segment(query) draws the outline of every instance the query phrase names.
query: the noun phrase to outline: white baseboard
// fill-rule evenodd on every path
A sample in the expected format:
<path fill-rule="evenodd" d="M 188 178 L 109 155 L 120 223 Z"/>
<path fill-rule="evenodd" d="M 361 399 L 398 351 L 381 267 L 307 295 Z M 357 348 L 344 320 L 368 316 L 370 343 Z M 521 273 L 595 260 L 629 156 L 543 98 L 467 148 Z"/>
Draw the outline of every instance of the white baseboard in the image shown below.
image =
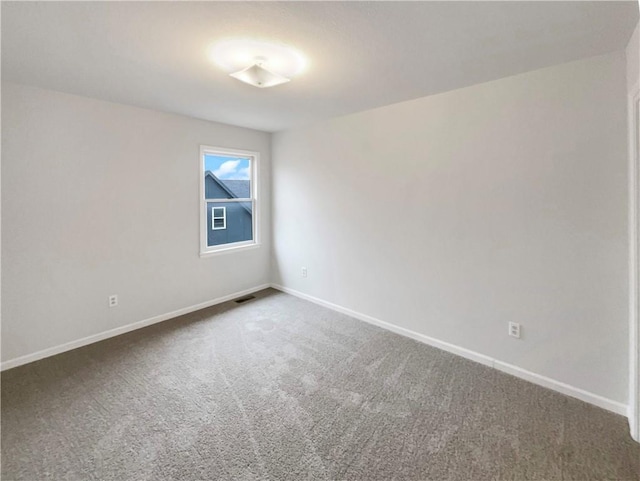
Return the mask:
<path fill-rule="evenodd" d="M 532 372 L 462 347 L 433 338 L 332 303 L 277 284 L 264 284 L 246 290 L 234 293 L 195 305 L 133 323 L 80 339 L 5 361 L 0 364 L 0 372 L 9 369 L 81 347 L 177 317 L 271 287 L 330 309 L 412 339 L 496 369 L 533 383 L 581 400 L 621 415 L 628 416 L 628 409 L 626 405 L 567 384 Z"/>
<path fill-rule="evenodd" d="M 628 414 L 628 409 L 627 405 L 570 385 L 553 379 L 498 360 L 494 360 L 494 368 L 522 379 L 541 386 L 575 398 L 602 408 L 626 417 Z"/>
<path fill-rule="evenodd" d="M 628 407 L 624 404 L 532 372 L 456 345 L 439 340 L 358 312 L 277 284 L 270 284 L 273 288 L 344 314 L 359 320 L 363 321 L 404 336 L 496 369 L 527 381 L 558 392 L 581 400 L 612 412 L 626 416 L 628 415 Z"/>
<path fill-rule="evenodd" d="M 264 284 L 249 289 L 227 295 L 215 299 L 167 313 L 106 331 L 80 339 L 42 350 L 33 353 L 9 360 L 5 361 L 0 364 L 0 371 L 4 371 L 16 367 L 45 358 L 91 344 L 164 321 L 240 297 L 268 288 L 271 284 Z"/>

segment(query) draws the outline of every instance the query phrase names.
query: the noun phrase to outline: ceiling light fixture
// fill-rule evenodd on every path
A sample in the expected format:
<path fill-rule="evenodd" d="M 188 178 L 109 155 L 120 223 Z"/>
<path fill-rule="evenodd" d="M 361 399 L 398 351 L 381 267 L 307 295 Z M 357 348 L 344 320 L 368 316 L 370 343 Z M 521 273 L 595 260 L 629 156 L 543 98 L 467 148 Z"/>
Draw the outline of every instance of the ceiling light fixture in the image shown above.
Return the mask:
<path fill-rule="evenodd" d="M 253 65 L 239 71 L 230 74 L 230 76 L 248 84 L 252 85 L 259 88 L 264 88 L 279 85 L 290 81 L 291 79 L 281 75 L 272 72 L 264 67 L 264 58 L 256 58 Z"/>
<path fill-rule="evenodd" d="M 210 58 L 231 76 L 248 84 L 261 88 L 271 87 L 288 82 L 306 68 L 307 62 L 305 58 L 301 53 L 289 46 L 277 43 L 271 43 L 249 39 L 229 39 L 217 43 L 211 47 Z"/>

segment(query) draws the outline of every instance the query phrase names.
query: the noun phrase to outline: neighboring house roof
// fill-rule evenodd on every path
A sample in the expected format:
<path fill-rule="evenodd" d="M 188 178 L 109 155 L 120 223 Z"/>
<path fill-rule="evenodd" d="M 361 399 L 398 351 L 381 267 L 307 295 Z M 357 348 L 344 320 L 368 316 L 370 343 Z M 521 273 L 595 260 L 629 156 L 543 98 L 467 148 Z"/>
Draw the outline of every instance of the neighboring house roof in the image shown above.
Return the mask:
<path fill-rule="evenodd" d="M 250 180 L 221 180 L 222 183 L 238 198 L 251 198 L 250 189 Z"/>
<path fill-rule="evenodd" d="M 250 187 L 250 180 L 222 180 L 220 179 L 210 171 L 205 171 L 205 178 L 208 176 L 220 186 L 229 196 L 229 198 L 251 198 Z M 252 209 L 251 203 L 242 202 L 241 204 L 244 209 L 251 213 Z"/>

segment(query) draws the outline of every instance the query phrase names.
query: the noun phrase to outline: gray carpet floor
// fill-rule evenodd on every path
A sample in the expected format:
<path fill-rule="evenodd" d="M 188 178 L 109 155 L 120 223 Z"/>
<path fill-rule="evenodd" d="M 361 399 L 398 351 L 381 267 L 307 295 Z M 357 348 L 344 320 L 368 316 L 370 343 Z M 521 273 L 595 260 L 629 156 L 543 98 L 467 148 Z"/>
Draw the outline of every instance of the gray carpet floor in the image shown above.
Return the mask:
<path fill-rule="evenodd" d="M 240 305 L 230 302 L 2 373 L 2 480 L 351 480 L 640 480 L 640 446 L 630 439 L 625 418 L 279 292 L 267 290 L 257 294 L 256 299 Z"/>

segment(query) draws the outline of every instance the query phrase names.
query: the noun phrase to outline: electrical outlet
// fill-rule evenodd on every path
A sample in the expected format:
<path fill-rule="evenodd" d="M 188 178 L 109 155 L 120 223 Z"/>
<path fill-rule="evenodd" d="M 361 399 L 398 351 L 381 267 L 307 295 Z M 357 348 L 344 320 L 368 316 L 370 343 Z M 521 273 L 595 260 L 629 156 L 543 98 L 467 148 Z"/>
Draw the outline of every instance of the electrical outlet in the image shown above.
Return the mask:
<path fill-rule="evenodd" d="M 302 277 L 305 278 L 308 276 L 307 268 L 306 267 L 302 267 L 301 272 Z"/>
<path fill-rule="evenodd" d="M 108 299 L 108 305 L 111 309 L 111 307 L 116 307 L 118 304 L 118 296 L 116 295 L 110 295 Z"/>
<path fill-rule="evenodd" d="M 508 322 L 508 332 L 509 336 L 519 339 L 521 336 L 521 327 L 519 323 L 512 322 Z"/>

